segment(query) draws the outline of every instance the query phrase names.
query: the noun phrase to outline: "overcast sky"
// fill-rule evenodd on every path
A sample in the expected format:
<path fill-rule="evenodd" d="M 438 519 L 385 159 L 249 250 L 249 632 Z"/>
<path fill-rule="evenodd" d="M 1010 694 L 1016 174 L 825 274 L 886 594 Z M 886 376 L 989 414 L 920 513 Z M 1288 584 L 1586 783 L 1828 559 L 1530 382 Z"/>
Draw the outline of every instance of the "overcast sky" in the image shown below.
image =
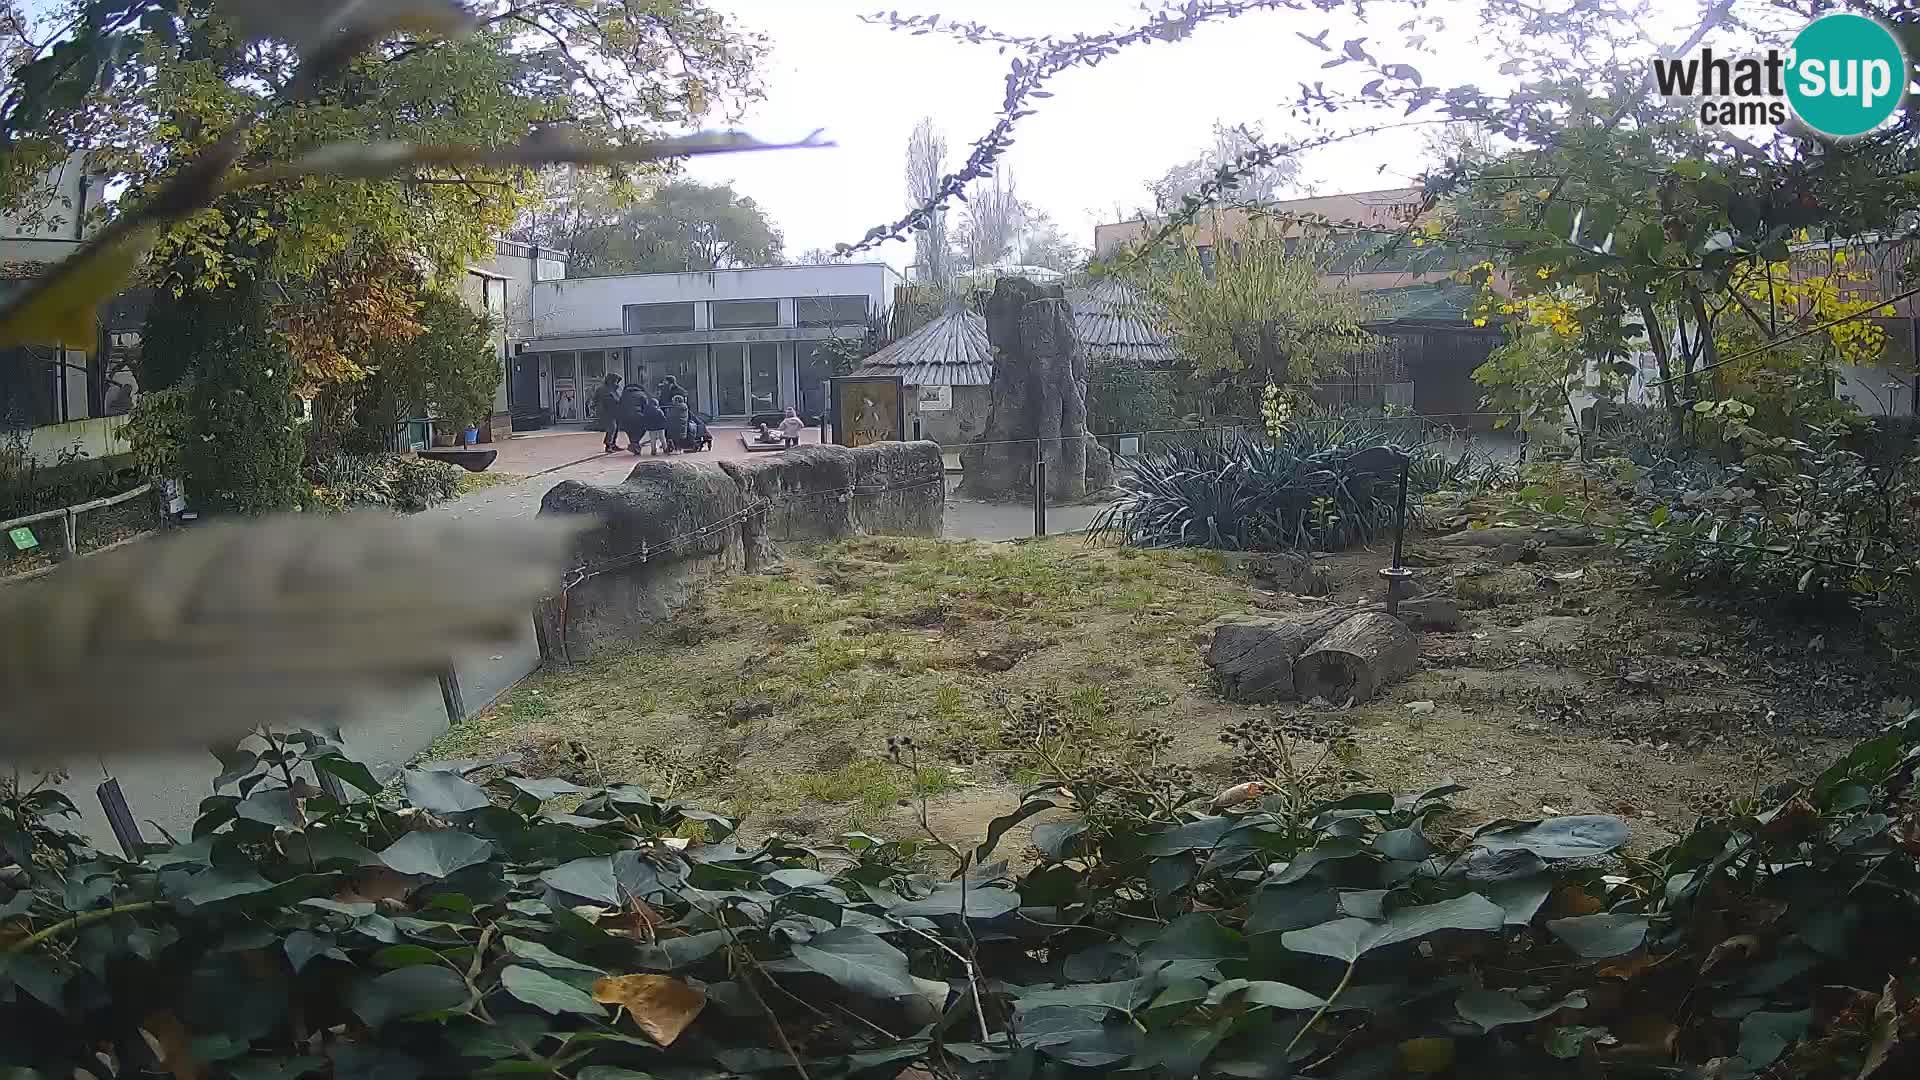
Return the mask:
<path fill-rule="evenodd" d="M 904 156 L 908 135 L 921 117 L 930 115 L 948 138 L 951 172 L 996 118 L 1009 60 L 990 46 L 974 46 L 939 35 L 914 36 L 858 21 L 882 0 L 709 0 L 771 40 L 764 68 L 768 100 L 753 107 L 741 126 L 764 139 L 790 139 L 822 127 L 839 145 L 830 149 L 695 160 L 688 170 L 704 182 L 728 181 L 765 207 L 785 233 L 787 254 L 858 240 L 870 226 L 897 219 L 905 209 Z M 1301 79 L 1315 79 L 1325 55 L 1297 38 L 1295 30 L 1317 31 L 1336 19 L 1333 42 L 1364 32 L 1381 41 L 1406 16 L 1400 5 L 1383 4 L 1364 27 L 1347 14 L 1257 13 L 1203 27 L 1185 41 L 1135 46 L 1091 69 L 1077 69 L 1057 77 L 1035 115 L 1023 121 L 1005 163 L 1024 198 L 1048 212 L 1083 246 L 1091 246 L 1094 225 L 1150 202 L 1145 187 L 1167 168 L 1205 149 L 1216 117 L 1231 123 L 1265 122 L 1269 137 L 1299 130 L 1287 115 Z M 1015 33 L 1099 31 L 1139 21 L 1138 0 L 930 0 L 931 7 L 900 6 L 901 12 L 955 14 Z M 1398 186 L 1420 170 L 1420 136 L 1410 133 L 1344 144 L 1306 159 L 1303 178 L 1326 193 Z M 1417 64 L 1430 80 L 1447 85 L 1475 79 L 1485 54 L 1472 45 L 1470 26 Z M 1479 5 L 1467 0 L 1433 0 L 1428 9 L 1471 17 Z M 910 260 L 910 243 L 886 247 L 887 260 L 903 267 Z M 1332 87 L 1344 73 L 1326 73 Z"/>

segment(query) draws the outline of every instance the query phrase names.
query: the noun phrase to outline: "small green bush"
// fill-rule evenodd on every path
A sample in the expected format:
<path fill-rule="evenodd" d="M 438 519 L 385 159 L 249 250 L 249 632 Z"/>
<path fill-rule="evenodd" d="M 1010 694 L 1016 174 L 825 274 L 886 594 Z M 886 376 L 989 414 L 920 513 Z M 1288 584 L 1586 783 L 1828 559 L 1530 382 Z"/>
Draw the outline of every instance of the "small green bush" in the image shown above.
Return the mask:
<path fill-rule="evenodd" d="M 463 470 L 446 463 L 397 454 L 339 455 L 306 469 L 310 490 L 306 508 L 317 510 L 341 510 L 358 507 L 387 507 L 405 514 L 422 511 L 458 497 Z"/>

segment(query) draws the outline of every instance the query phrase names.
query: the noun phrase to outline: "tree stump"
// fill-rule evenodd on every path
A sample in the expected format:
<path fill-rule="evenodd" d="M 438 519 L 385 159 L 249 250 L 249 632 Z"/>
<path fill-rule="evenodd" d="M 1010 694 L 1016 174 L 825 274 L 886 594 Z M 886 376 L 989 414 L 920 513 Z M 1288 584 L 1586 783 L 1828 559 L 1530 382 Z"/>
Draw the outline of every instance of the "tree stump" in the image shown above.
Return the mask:
<path fill-rule="evenodd" d="M 1412 671 L 1418 662 L 1418 639 L 1401 621 L 1383 613 L 1365 612 L 1345 619 L 1304 651 L 1294 664 L 1295 692 L 1300 700 L 1309 701 L 1317 697 L 1337 705 L 1348 701 L 1363 702 L 1372 698 L 1378 690 Z"/>

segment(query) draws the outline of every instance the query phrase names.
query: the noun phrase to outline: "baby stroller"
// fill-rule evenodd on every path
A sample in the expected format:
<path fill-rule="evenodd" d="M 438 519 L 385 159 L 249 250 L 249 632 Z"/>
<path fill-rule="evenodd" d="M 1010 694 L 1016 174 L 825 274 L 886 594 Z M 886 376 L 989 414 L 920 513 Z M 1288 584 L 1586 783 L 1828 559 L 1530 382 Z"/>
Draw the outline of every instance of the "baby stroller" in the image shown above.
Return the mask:
<path fill-rule="evenodd" d="M 708 419 L 696 413 L 690 413 L 684 426 L 674 424 L 668 431 L 669 446 L 673 449 L 690 453 L 712 450 L 713 441 L 708 428 Z"/>

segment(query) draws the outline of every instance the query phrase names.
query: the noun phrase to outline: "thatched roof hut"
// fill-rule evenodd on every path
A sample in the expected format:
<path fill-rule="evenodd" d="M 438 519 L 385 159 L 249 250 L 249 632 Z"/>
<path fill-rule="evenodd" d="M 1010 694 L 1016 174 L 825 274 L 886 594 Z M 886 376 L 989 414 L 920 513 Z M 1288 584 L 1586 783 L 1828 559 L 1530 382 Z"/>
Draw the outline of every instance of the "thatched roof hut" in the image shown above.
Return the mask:
<path fill-rule="evenodd" d="M 951 307 L 932 321 L 866 359 L 854 374 L 864 376 L 898 376 L 909 386 L 990 386 L 993 379 L 993 356 L 984 316 L 963 307 Z"/>
<path fill-rule="evenodd" d="M 1176 361 L 1178 355 L 1153 322 L 1145 300 L 1133 286 L 1116 277 L 1108 276 L 1093 280 L 1084 287 L 1068 289 L 1067 298 L 1073 310 L 1076 332 L 1089 355 L 1096 360 L 1102 358 L 1148 369 L 1167 367 Z"/>

